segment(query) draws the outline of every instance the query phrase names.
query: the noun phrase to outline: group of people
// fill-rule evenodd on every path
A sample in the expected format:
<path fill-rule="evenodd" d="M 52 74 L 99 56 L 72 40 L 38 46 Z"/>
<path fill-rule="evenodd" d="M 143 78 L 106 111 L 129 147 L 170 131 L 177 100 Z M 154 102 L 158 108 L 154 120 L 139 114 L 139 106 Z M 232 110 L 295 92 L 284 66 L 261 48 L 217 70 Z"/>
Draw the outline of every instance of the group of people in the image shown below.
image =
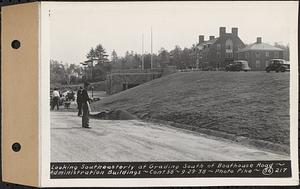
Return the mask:
<path fill-rule="evenodd" d="M 85 81 L 83 89 L 81 86 L 77 92 L 77 99 L 76 99 L 78 111 L 78 116 L 82 116 L 82 127 L 85 128 L 90 128 L 89 123 L 89 115 L 91 110 L 90 108 L 90 104 L 92 101 L 88 94 L 88 88 L 90 84 L 86 82 Z M 51 99 L 51 110 L 55 110 L 55 106 L 58 111 L 59 109 L 60 102 L 61 100 L 61 96 L 62 96 L 58 88 L 54 88 Z M 70 101 L 75 100 L 74 91 L 67 93 L 66 98 L 67 101 Z"/>
<path fill-rule="evenodd" d="M 89 123 L 89 114 L 91 110 L 90 106 L 90 102 L 93 100 L 89 97 L 88 92 L 89 83 L 85 82 L 87 83 L 84 83 L 84 88 L 80 87 L 80 88 L 77 92 L 77 98 L 78 112 L 78 116 L 82 116 L 82 127 L 85 128 L 90 128 Z"/>
<path fill-rule="evenodd" d="M 51 110 L 54 110 L 56 108 L 58 110 L 59 110 L 59 106 L 63 104 L 64 102 L 68 102 L 76 100 L 75 99 L 75 95 L 73 91 L 68 91 L 62 94 L 61 93 L 58 88 L 54 88 L 54 90 L 52 92 L 51 103 L 50 101 L 51 106 Z M 63 97 L 66 97 L 62 99 L 61 97 L 65 96 Z"/>

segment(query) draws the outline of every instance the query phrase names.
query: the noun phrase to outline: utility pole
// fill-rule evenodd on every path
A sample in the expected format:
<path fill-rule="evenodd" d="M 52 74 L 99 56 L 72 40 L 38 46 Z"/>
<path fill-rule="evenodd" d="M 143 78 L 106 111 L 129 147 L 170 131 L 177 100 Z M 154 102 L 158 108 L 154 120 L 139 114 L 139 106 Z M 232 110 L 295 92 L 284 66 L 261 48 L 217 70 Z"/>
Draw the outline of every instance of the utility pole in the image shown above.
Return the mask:
<path fill-rule="evenodd" d="M 144 70 L 144 34 L 142 34 L 142 70 Z"/>
<path fill-rule="evenodd" d="M 152 30 L 152 26 L 151 28 L 151 69 L 153 69 L 153 41 Z"/>

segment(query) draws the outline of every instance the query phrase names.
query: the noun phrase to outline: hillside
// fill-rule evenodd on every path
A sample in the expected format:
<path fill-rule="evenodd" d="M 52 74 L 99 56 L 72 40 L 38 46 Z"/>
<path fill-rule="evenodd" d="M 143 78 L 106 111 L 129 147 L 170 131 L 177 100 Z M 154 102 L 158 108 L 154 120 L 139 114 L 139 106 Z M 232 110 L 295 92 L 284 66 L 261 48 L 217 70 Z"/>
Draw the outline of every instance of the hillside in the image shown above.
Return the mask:
<path fill-rule="evenodd" d="M 178 73 L 163 77 L 111 96 L 92 104 L 92 111 L 100 111 L 103 109 L 122 109 L 126 110 L 142 119 L 170 121 L 180 124 L 193 126 L 190 128 L 201 128 L 228 133 L 233 135 L 273 142 L 277 144 L 288 145 L 289 141 L 289 73 L 284 73 L 246 72 L 235 73 L 221 72 L 191 72 L 187 73 Z"/>

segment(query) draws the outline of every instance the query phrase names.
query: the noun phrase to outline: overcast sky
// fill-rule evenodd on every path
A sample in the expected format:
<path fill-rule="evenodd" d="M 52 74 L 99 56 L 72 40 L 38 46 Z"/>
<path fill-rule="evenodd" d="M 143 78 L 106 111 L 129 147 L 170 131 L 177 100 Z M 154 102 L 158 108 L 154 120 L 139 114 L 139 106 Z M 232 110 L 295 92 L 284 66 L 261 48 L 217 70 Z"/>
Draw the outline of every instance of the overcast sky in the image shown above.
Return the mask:
<path fill-rule="evenodd" d="M 132 51 L 141 53 L 142 45 L 142 34 L 144 34 L 144 48 L 146 52 L 150 52 L 150 32 L 151 26 L 153 31 L 153 52 L 157 53 L 162 46 L 169 51 L 177 45 L 183 48 L 190 47 L 197 42 L 200 34 L 205 35 L 205 41 L 211 35 L 218 37 L 219 33 L 219 27 L 224 26 L 229 34 L 232 27 L 238 27 L 239 37 L 247 44 L 255 42 L 257 36 L 261 36 L 263 41 L 272 44 L 277 41 L 283 44 L 289 44 L 290 36 L 295 34 L 297 27 L 290 22 L 297 16 L 297 2 L 236 2 L 230 1 L 228 2 L 160 2 L 107 3 L 63 3 L 51 5 L 50 27 L 51 43 L 51 58 L 68 63 L 79 63 L 87 59 L 85 56 L 91 47 L 95 47 L 99 43 L 103 45 L 109 56 L 114 48 L 119 56 L 124 56 L 126 51 Z"/>

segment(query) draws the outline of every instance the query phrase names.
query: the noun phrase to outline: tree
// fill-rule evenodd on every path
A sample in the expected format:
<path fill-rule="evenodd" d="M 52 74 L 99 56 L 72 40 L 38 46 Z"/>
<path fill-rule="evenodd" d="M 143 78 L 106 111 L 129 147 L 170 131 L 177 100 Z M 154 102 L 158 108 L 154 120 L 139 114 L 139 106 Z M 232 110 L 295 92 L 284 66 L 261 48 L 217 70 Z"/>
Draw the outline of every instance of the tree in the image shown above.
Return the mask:
<path fill-rule="evenodd" d="M 80 77 L 82 73 L 82 70 L 80 66 L 75 64 L 70 64 L 64 63 L 54 60 L 50 60 L 50 83 L 53 85 L 65 85 L 76 84 L 80 82 L 81 81 Z"/>
<path fill-rule="evenodd" d="M 93 81 L 101 81 L 105 80 L 106 74 L 111 71 L 111 66 L 109 61 L 107 57 L 109 57 L 108 56 L 105 50 L 101 44 L 98 44 L 95 49 L 93 48 L 88 52 L 86 56 L 87 58 L 91 63 L 91 64 L 89 67 L 90 70 L 91 68 L 91 73 L 93 77 L 92 80 Z M 93 66 L 95 60 L 96 64 L 94 65 Z"/>
<path fill-rule="evenodd" d="M 50 84 L 53 85 L 59 85 L 63 84 L 64 78 L 64 72 L 60 62 L 55 60 L 50 60 Z"/>
<path fill-rule="evenodd" d="M 117 63 L 118 59 L 118 56 L 115 50 L 113 50 L 111 56 L 111 62 L 113 63 Z"/>
<path fill-rule="evenodd" d="M 76 80 L 77 77 L 78 79 L 81 74 L 81 68 L 77 65 L 73 64 L 69 64 L 65 63 L 66 64 L 62 64 L 63 73 L 64 77 L 65 80 L 67 85 L 75 84 Z"/>
<path fill-rule="evenodd" d="M 166 49 L 162 48 L 161 48 L 158 55 L 157 59 L 158 63 L 158 66 L 161 67 L 165 68 L 166 67 L 170 64 L 170 55 L 168 51 Z"/>
<path fill-rule="evenodd" d="M 91 48 L 87 55 L 86 56 L 87 59 L 90 60 L 96 59 L 96 53 L 94 49 L 95 48 Z"/>
<path fill-rule="evenodd" d="M 182 69 L 183 67 L 183 61 L 181 55 L 182 55 L 182 51 L 180 47 L 177 44 L 174 49 L 171 52 L 170 50 L 171 61 L 171 65 L 173 65 L 177 67 L 177 69 Z"/>
<path fill-rule="evenodd" d="M 107 63 L 108 61 L 108 57 L 107 59 L 108 55 L 106 53 L 105 49 L 103 48 L 101 44 L 97 45 L 94 51 L 95 51 L 95 57 L 98 61 L 98 63 Z"/>
<path fill-rule="evenodd" d="M 284 59 L 289 61 L 290 53 L 289 45 L 286 45 L 286 46 L 276 42 L 275 41 L 274 46 L 283 50 L 283 59 Z"/>

